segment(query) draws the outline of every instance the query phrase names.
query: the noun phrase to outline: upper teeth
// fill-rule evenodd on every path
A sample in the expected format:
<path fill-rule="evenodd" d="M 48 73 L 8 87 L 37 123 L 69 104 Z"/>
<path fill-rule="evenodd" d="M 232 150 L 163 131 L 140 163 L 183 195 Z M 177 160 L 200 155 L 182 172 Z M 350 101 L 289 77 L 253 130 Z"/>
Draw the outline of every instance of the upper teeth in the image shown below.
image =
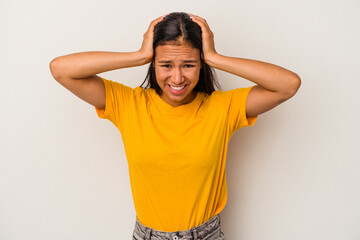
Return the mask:
<path fill-rule="evenodd" d="M 170 85 L 171 88 L 175 90 L 180 90 L 184 88 L 185 86 L 185 85 L 181 87 L 175 87 Z"/>

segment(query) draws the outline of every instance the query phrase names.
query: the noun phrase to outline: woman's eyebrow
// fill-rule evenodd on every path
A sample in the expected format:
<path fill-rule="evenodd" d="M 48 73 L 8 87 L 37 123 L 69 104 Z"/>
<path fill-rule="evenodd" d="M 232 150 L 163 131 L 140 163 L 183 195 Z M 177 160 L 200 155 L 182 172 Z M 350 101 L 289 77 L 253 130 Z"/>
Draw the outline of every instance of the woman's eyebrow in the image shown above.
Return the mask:
<path fill-rule="evenodd" d="M 197 61 L 195 60 L 185 60 L 182 62 L 187 63 L 197 63 Z M 171 63 L 174 61 L 168 60 L 163 60 L 159 61 L 159 63 Z"/>

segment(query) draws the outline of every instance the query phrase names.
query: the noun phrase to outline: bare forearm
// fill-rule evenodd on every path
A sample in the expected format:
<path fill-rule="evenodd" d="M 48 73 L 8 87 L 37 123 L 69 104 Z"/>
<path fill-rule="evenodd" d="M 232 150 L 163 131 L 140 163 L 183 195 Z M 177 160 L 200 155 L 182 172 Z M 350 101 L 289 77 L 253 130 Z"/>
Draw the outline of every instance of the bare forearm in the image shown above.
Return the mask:
<path fill-rule="evenodd" d="M 56 58 L 50 63 L 50 67 L 52 72 L 55 77 L 61 76 L 65 76 L 73 78 L 85 78 L 100 73 L 117 69 L 138 66 L 148 63 L 148 59 L 144 57 L 138 52 L 114 52 L 94 51 L 85 52 L 73 53 L 68 55 L 60 56 Z"/>
<path fill-rule="evenodd" d="M 213 67 L 236 75 L 251 81 L 255 83 L 268 90 L 276 92 L 286 92 L 290 91 L 294 88 L 299 84 L 300 79 L 297 74 L 286 69 L 276 65 L 255 60 L 241 58 L 229 57 L 217 54 L 210 59 L 208 59 L 209 65 Z"/>

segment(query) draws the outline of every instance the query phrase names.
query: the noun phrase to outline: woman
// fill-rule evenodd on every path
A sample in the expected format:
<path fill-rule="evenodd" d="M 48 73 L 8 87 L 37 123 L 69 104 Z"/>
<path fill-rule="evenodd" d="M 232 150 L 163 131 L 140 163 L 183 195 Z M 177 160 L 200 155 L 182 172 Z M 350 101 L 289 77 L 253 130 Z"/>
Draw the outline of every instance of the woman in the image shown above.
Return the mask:
<path fill-rule="evenodd" d="M 228 142 L 232 135 L 241 127 L 252 126 L 256 121 L 258 115 L 271 109 L 290 98 L 297 92 L 301 82 L 297 74 L 276 65 L 253 60 L 225 56 L 217 53 L 214 46 L 214 36 L 206 21 L 198 16 L 185 13 L 172 13 L 153 20 L 144 36 L 142 45 L 139 51 L 126 53 L 108 52 L 92 52 L 76 53 L 55 58 L 50 64 L 51 72 L 57 81 L 80 98 L 94 106 L 99 117 L 110 120 L 120 131 L 125 148 L 129 169 L 131 188 L 137 215 L 132 239 L 173 239 L 206 239 L 210 240 L 225 239 L 221 228 L 219 214 L 225 206 L 227 198 L 225 167 Z M 151 62 L 145 82 L 148 86 L 134 88 L 97 76 L 96 74 L 117 69 L 142 65 Z M 239 88 L 228 91 L 214 90 L 218 85 L 213 74 L 213 67 L 253 81 L 257 85 L 247 88 Z"/>

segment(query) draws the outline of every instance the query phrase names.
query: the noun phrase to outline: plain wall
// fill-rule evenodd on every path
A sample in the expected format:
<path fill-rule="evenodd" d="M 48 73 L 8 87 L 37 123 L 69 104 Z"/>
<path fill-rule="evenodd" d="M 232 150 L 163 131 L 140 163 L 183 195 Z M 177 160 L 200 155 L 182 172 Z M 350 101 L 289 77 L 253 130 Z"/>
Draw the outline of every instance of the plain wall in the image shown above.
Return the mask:
<path fill-rule="evenodd" d="M 49 62 L 57 56 L 86 51 L 108 51 L 129 52 L 139 50 L 145 33 L 151 21 L 159 16 L 175 11 L 189 12 L 205 18 L 214 34 L 215 46 L 218 53 L 228 56 L 254 59 L 275 64 L 295 72 L 302 78 L 302 84 L 297 94 L 291 99 L 259 117 L 254 126 L 241 129 L 230 139 L 227 162 L 228 203 L 220 215 L 226 240 L 321 240 L 360 240 L 360 182 L 359 119 L 360 60 L 359 1 L 322 0 L 318 1 L 286 1 L 282 0 L 264 1 L 204 1 L 115 1 L 75 1 L 71 0 L 53 1 L 1 1 L 0 6 L 0 159 L 0 240 L 34 239 L 39 240 L 76 240 L 131 239 L 136 216 L 131 193 L 127 162 L 120 134 L 111 122 L 97 117 L 95 108 L 74 95 L 53 79 L 49 69 Z M 145 78 L 148 65 L 106 72 L 98 75 L 133 87 L 139 86 Z M 217 76 L 224 90 L 255 85 L 248 80 L 217 70 Z"/>

